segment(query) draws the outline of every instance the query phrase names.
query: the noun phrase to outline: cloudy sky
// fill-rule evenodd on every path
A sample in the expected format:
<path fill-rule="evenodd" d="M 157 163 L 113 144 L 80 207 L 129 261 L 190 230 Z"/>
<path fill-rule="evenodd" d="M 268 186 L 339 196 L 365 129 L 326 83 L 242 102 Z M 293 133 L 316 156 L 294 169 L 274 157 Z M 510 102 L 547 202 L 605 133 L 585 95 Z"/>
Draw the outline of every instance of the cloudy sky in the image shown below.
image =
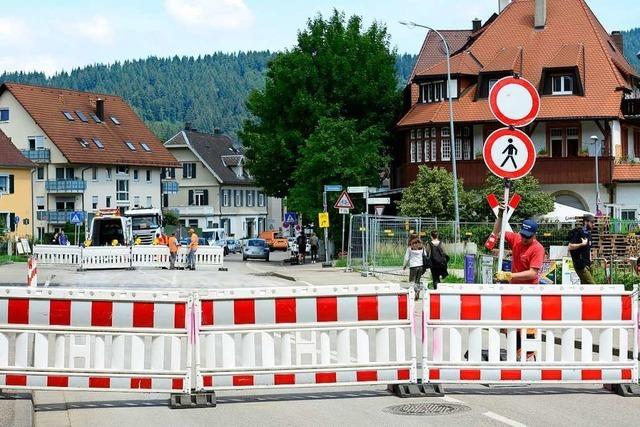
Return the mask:
<path fill-rule="evenodd" d="M 105 63 L 126 59 L 144 58 L 148 56 L 195 55 L 218 51 L 231 52 L 241 50 L 279 50 L 294 45 L 297 30 L 304 27 L 307 18 L 317 13 L 328 14 L 333 8 L 363 16 L 367 23 L 377 20 L 386 23 L 392 36 L 392 44 L 401 52 L 417 53 L 423 37 L 422 31 L 408 29 L 398 24 L 399 20 L 411 20 L 440 28 L 467 28 L 474 17 L 486 20 L 497 8 L 498 0 L 208 0 L 110 0 L 106 1 L 66 0 L 2 0 L 2 12 L 0 16 L 0 71 L 25 70 L 38 70 L 51 74 L 57 71 L 98 62 Z M 608 30 L 625 30 L 640 25 L 640 0 L 586 0 Z"/>

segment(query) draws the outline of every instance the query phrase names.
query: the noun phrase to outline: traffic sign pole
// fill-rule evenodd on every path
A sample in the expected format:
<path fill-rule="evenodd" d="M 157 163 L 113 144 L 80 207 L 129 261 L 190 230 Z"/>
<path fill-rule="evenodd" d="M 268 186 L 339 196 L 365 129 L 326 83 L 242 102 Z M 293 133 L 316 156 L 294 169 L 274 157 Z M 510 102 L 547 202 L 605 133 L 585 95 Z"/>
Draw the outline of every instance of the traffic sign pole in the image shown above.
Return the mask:
<path fill-rule="evenodd" d="M 508 216 L 506 210 L 508 205 L 511 181 L 505 178 L 504 183 L 504 209 L 502 215 L 501 221 L 500 238 L 499 248 L 498 267 L 498 271 L 501 271 L 504 258 L 505 242 L 505 238 L 506 230 L 508 222 Z"/>

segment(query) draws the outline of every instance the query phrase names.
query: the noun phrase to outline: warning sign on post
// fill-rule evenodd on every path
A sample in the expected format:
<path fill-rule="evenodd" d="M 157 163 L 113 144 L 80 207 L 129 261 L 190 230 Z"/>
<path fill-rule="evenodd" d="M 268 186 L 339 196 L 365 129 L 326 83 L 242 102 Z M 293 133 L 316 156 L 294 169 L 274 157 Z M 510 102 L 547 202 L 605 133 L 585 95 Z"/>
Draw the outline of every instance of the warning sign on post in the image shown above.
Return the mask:
<path fill-rule="evenodd" d="M 519 179 L 527 175 L 532 169 L 536 159 L 536 154 L 535 147 L 531 139 L 523 132 L 516 129 L 503 128 L 497 130 L 490 134 L 485 143 L 483 150 L 483 155 L 486 165 L 492 173 L 501 178 L 514 179 Z"/>
<path fill-rule="evenodd" d="M 354 207 L 353 203 L 347 191 L 343 191 L 337 200 L 334 206 L 334 208 L 339 209 L 353 209 Z"/>
<path fill-rule="evenodd" d="M 322 228 L 329 228 L 329 216 L 328 212 L 320 212 L 318 215 L 318 219 L 319 227 Z"/>

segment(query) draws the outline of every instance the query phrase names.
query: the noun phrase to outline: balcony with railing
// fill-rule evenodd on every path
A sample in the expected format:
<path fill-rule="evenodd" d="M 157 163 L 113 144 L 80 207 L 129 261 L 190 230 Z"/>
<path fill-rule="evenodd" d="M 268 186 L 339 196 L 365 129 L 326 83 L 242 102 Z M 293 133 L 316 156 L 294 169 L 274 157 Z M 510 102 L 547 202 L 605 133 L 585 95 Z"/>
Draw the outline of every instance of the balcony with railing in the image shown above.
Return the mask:
<path fill-rule="evenodd" d="M 39 163 L 49 163 L 51 155 L 49 149 L 38 149 L 34 150 L 21 150 L 22 154 L 30 160 Z"/>
<path fill-rule="evenodd" d="M 47 192 L 54 193 L 81 193 L 85 191 L 87 185 L 85 180 L 75 179 L 59 179 L 57 180 L 47 180 L 45 183 L 45 188 Z"/>
<path fill-rule="evenodd" d="M 622 104 L 622 114 L 626 117 L 640 118 L 640 98 L 635 98 L 633 99 L 623 99 Z"/>
<path fill-rule="evenodd" d="M 55 210 L 51 211 L 38 211 L 36 216 L 38 220 L 48 222 L 52 224 L 65 224 L 71 221 L 71 217 L 74 213 L 79 211 L 65 210 Z M 86 216 L 86 212 L 82 212 L 84 218 Z"/>
<path fill-rule="evenodd" d="M 174 194 L 178 193 L 179 189 L 179 185 L 177 181 L 162 181 L 162 193 L 165 194 Z"/>

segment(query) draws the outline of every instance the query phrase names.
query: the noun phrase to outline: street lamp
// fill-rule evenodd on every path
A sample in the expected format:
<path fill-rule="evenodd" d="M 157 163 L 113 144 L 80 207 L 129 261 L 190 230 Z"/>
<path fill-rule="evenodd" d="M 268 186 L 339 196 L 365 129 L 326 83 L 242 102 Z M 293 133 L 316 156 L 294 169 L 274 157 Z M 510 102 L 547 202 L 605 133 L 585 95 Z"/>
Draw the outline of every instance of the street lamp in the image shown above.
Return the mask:
<path fill-rule="evenodd" d="M 452 98 L 451 71 L 450 62 L 450 52 L 448 44 L 442 34 L 438 31 L 428 26 L 419 24 L 412 21 L 408 22 L 400 21 L 399 23 L 410 28 L 421 27 L 433 32 L 438 35 L 444 44 L 447 64 L 447 91 L 449 108 L 451 153 L 452 163 L 452 168 L 454 191 L 454 206 L 455 218 L 454 233 L 455 243 L 459 242 L 460 232 L 459 201 L 458 192 L 457 165 L 457 155 L 455 146 L 456 136 L 454 126 L 454 120 Z"/>
<path fill-rule="evenodd" d="M 599 165 L 598 158 L 599 152 L 598 147 L 599 149 L 599 143 L 598 145 L 599 140 L 598 136 L 594 135 L 590 137 L 594 145 L 595 157 L 595 168 L 596 202 L 596 213 L 600 215 L 600 202 L 599 181 Z"/>

